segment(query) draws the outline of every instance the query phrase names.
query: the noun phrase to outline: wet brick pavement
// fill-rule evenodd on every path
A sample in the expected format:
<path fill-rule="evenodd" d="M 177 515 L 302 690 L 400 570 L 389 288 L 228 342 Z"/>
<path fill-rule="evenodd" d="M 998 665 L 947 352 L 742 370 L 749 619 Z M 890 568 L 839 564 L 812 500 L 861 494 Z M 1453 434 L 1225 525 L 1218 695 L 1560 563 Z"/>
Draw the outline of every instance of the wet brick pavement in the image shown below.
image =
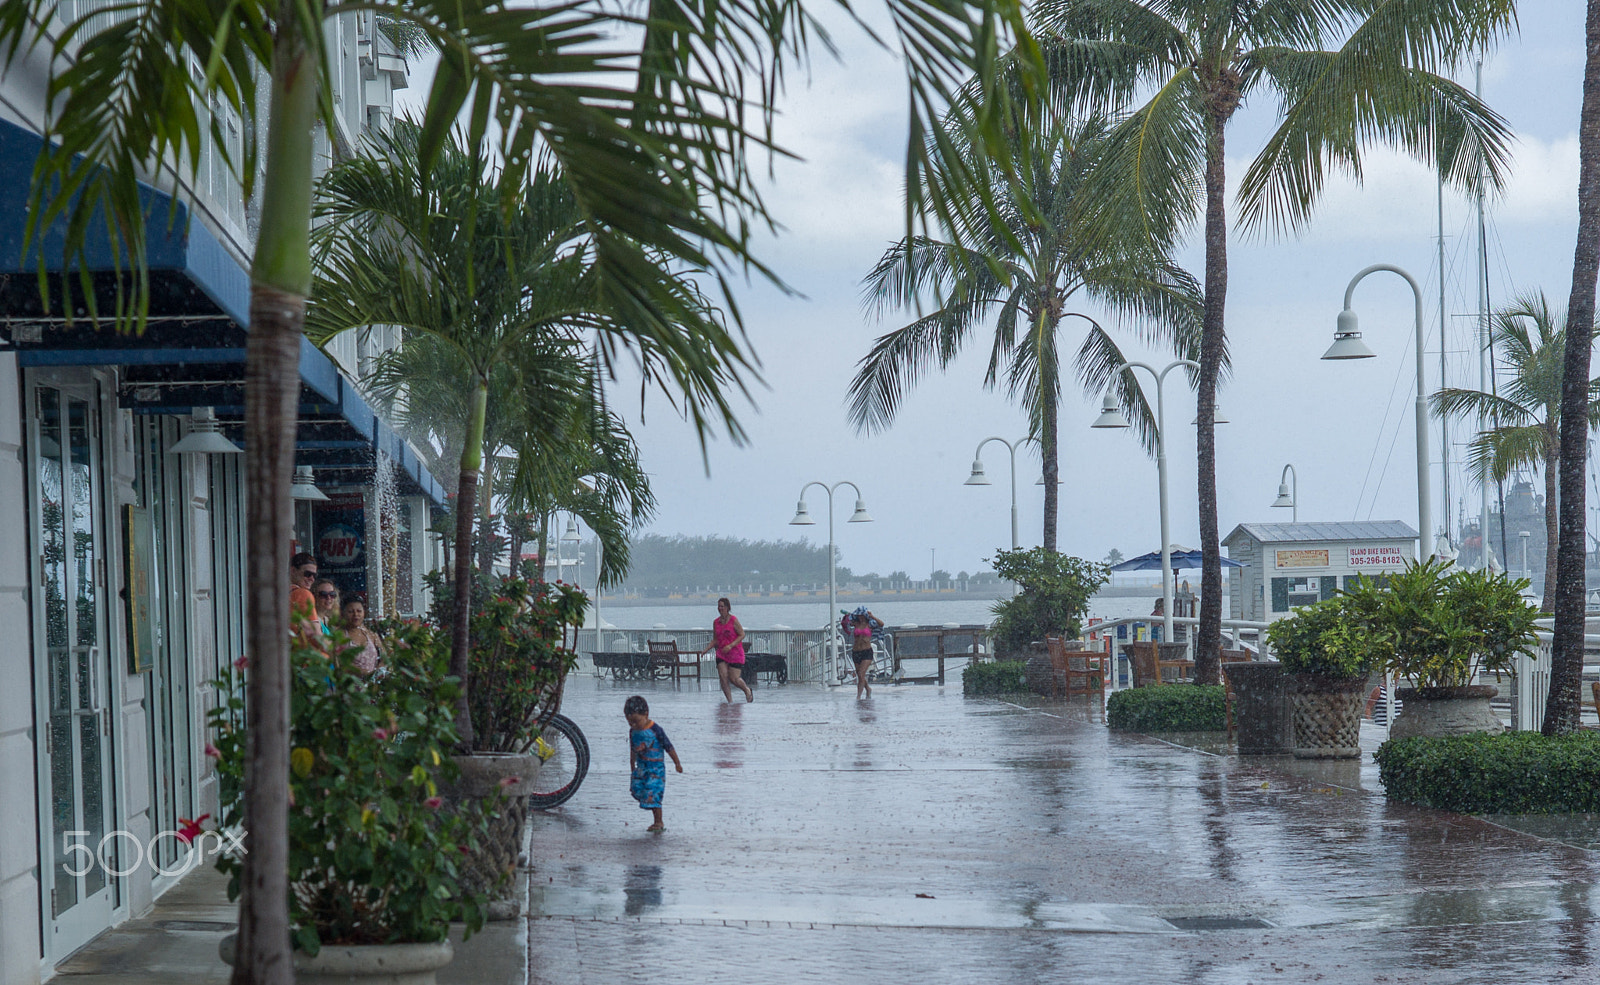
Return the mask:
<path fill-rule="evenodd" d="M 594 756 L 588 780 L 567 806 L 534 817 L 529 969 L 534 983 L 1003 982 L 1600 982 L 1599 855 L 1477 819 L 1387 803 L 1373 788 L 1372 768 L 1218 756 L 1157 740 L 1110 733 L 1086 705 L 963 699 L 957 686 L 880 687 L 863 703 L 847 689 L 763 685 L 754 704 L 724 705 L 714 683 L 616 683 L 582 676 L 570 680 L 564 710 L 586 730 Z M 645 833 L 650 817 L 629 798 L 623 698 L 641 692 L 679 750 L 687 772 L 668 774 L 665 833 Z"/>

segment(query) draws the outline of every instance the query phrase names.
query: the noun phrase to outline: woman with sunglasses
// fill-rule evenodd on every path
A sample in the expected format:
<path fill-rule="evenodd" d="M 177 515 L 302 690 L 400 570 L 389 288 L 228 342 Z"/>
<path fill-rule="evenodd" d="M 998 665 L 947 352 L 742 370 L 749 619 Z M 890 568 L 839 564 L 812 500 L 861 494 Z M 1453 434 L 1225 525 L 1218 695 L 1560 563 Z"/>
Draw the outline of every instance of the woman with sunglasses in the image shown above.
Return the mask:
<path fill-rule="evenodd" d="M 329 579 L 320 579 L 311 587 L 315 600 L 322 636 L 331 636 L 340 618 L 340 594 L 335 584 Z"/>

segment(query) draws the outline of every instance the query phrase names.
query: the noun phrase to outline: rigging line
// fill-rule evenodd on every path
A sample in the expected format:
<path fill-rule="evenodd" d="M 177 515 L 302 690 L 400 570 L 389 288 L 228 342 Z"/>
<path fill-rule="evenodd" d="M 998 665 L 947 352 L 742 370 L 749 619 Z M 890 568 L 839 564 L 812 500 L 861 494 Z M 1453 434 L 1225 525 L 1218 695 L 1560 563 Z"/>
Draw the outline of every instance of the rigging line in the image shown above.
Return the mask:
<path fill-rule="evenodd" d="M 1391 439 L 1390 445 L 1385 457 L 1383 467 L 1379 472 L 1377 482 L 1373 489 L 1372 498 L 1368 505 L 1367 517 L 1369 521 L 1375 511 L 1377 501 L 1390 464 L 1399 435 L 1404 429 L 1404 403 L 1402 402 L 1400 415 L 1396 422 L 1396 426 Z M 1429 333 L 1425 332 L 1424 337 L 1424 352 L 1428 352 Z M 1406 396 L 1415 396 L 1408 385 L 1405 394 L 1400 396 L 1403 402 Z M 1404 361 L 1402 361 L 1401 372 L 1405 369 Z M 1397 374 L 1396 389 L 1400 380 Z M 1377 453 L 1374 449 L 1374 458 Z"/>
<path fill-rule="evenodd" d="M 1367 511 L 1369 518 L 1374 509 L 1393 450 L 1393 444 L 1404 424 L 1405 397 L 1412 395 L 1409 383 L 1402 395 L 1400 391 L 1400 383 L 1406 370 L 1411 347 L 1406 346 L 1408 357 L 1401 359 L 1397 365 L 1396 375 L 1391 385 L 1391 390 L 1385 406 L 1385 411 L 1358 497 L 1352 516 L 1353 521 L 1359 518 L 1362 500 L 1365 496 L 1381 444 L 1382 434 L 1387 430 L 1397 397 L 1401 402 L 1389 451 L 1372 490 L 1372 499 Z M 1425 330 L 1424 337 L 1424 350 L 1427 350 L 1428 334 Z"/>

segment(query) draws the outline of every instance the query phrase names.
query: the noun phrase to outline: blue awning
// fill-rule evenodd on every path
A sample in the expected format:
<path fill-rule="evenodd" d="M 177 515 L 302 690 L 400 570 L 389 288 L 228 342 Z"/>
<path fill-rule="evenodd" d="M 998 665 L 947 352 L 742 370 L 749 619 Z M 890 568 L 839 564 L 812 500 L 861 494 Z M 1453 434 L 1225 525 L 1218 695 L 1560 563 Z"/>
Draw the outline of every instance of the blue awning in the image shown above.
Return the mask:
<path fill-rule="evenodd" d="M 26 340 L 10 339 L 21 366 L 119 366 L 131 368 L 128 388 L 154 390 L 157 396 L 124 403 L 139 413 L 184 414 L 196 406 L 213 406 L 221 418 L 242 416 L 242 389 L 250 295 L 250 276 L 205 223 L 193 217 L 187 207 L 152 187 L 140 186 L 146 205 L 147 262 L 153 285 L 151 303 L 152 327 L 142 336 L 107 334 L 84 324 L 48 327 Z M 413 452 L 325 353 L 302 337 L 299 361 L 302 423 L 297 458 L 319 467 L 371 467 L 379 452 L 418 490 L 439 506 L 446 502 L 445 492 Z M 33 168 L 43 140 L 30 130 L 0 118 L 0 274 L 18 274 L 2 307 L 13 323 L 27 323 L 31 309 L 38 318 L 38 257 L 51 275 L 64 274 L 61 223 L 51 229 L 24 255 L 23 245 Z M 122 249 L 94 223 L 83 257 L 90 270 L 112 274 Z M 181 366 L 187 387 L 172 386 L 164 379 Z M 326 419 L 343 425 L 331 433 Z"/>

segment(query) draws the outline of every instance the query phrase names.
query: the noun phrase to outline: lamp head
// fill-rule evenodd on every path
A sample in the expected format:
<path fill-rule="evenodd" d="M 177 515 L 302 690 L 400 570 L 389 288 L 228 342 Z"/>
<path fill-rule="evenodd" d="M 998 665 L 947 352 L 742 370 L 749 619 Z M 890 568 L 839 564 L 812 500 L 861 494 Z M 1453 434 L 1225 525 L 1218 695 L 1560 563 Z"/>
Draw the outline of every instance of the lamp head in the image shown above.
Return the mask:
<path fill-rule="evenodd" d="M 291 498 L 296 500 L 315 501 L 327 501 L 331 499 L 315 485 L 313 466 L 296 466 L 291 487 Z"/>
<path fill-rule="evenodd" d="M 974 459 L 972 466 L 971 474 L 964 484 L 969 485 L 989 485 L 993 483 L 986 476 L 984 466 L 981 459 Z"/>
<path fill-rule="evenodd" d="M 808 514 L 806 501 L 802 499 L 798 501 L 795 516 L 789 521 L 790 525 L 815 525 L 815 520 Z"/>
<path fill-rule="evenodd" d="M 561 539 L 563 542 L 574 543 L 580 541 L 581 537 L 574 519 L 570 517 Z"/>
<path fill-rule="evenodd" d="M 1275 508 L 1291 508 L 1295 506 L 1295 502 L 1291 496 L 1287 483 L 1280 483 L 1279 490 L 1276 500 L 1271 505 Z"/>
<path fill-rule="evenodd" d="M 863 499 L 856 499 L 854 512 L 847 522 L 872 522 L 873 519 L 865 508 Z"/>
<path fill-rule="evenodd" d="M 1327 360 L 1340 360 L 1372 358 L 1376 355 L 1362 342 L 1356 313 L 1347 307 L 1338 316 L 1334 342 L 1321 358 Z"/>
<path fill-rule="evenodd" d="M 1120 410 L 1116 399 L 1108 394 L 1103 398 L 1100 416 L 1091 424 L 1091 428 L 1104 429 L 1111 429 L 1128 428 L 1130 425 Z"/>
<path fill-rule="evenodd" d="M 241 449 L 220 433 L 218 424 L 211 407 L 197 407 L 192 410 L 191 431 L 170 448 L 170 452 L 178 454 L 231 454 L 240 453 Z"/>

